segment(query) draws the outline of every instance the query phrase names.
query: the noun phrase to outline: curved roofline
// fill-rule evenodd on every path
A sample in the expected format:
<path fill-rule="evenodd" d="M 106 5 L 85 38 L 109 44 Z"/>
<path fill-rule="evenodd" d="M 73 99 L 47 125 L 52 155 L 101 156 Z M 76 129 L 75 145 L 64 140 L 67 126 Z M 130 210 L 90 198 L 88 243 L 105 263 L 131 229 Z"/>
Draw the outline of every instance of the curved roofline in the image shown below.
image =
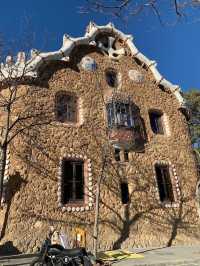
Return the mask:
<path fill-rule="evenodd" d="M 160 73 L 156 67 L 157 63 L 149 59 L 138 50 L 134 44 L 132 35 L 128 35 L 115 28 L 115 27 L 111 22 L 103 26 L 99 26 L 92 22 L 90 22 L 83 37 L 73 38 L 66 34 L 63 35 L 63 42 L 62 46 L 59 50 L 52 52 L 40 52 L 35 49 L 31 50 L 31 59 L 26 60 L 24 51 L 18 53 L 16 62 L 13 62 L 12 56 L 7 56 L 5 65 L 2 62 L 0 69 L 0 80 L 2 81 L 7 78 L 11 76 L 15 78 L 20 77 L 23 75 L 27 77 L 32 77 L 34 78 L 38 77 L 38 70 L 44 62 L 56 60 L 69 61 L 71 53 L 74 47 L 78 45 L 87 45 L 96 46 L 95 38 L 98 33 L 104 32 L 113 33 L 120 37 L 129 48 L 133 57 L 138 59 L 150 69 L 156 81 L 156 83 L 161 85 L 168 89 L 174 94 L 180 105 L 181 108 L 186 108 L 185 101 L 181 94 L 181 90 L 178 85 L 174 85 L 163 77 Z"/>

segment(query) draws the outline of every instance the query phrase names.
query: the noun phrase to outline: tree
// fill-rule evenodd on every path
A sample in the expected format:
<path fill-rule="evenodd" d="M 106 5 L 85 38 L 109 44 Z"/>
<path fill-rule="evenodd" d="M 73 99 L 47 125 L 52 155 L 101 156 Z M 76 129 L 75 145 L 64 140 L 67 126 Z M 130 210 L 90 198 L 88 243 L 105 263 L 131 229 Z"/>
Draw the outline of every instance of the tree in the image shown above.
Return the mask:
<path fill-rule="evenodd" d="M 196 89 L 191 89 L 191 90 L 185 93 L 184 95 L 187 101 L 187 104 L 190 110 L 191 114 L 191 118 L 189 122 L 189 126 L 190 130 L 192 143 L 195 149 L 196 147 L 200 152 L 200 91 Z"/>
<path fill-rule="evenodd" d="M 37 102 L 38 86 L 29 86 L 29 81 L 28 77 L 31 71 L 30 65 L 33 59 L 26 61 L 25 58 L 25 53 L 21 52 L 17 55 L 17 60 L 15 63 L 12 56 L 7 56 L 5 65 L 2 64 L 0 70 L 0 83 L 1 87 L 0 96 L 0 110 L 1 114 L 0 127 L 1 130 L 0 141 L 1 158 L 0 163 L 0 202 L 1 202 L 3 190 L 3 186 L 5 174 L 6 164 L 6 160 L 8 153 L 9 148 L 12 144 L 15 139 L 20 135 L 24 135 L 28 136 L 30 131 L 34 127 L 39 127 L 46 124 L 50 123 L 51 119 L 48 112 L 44 112 L 43 106 L 41 102 Z M 33 103 L 35 100 L 35 104 Z"/>
<path fill-rule="evenodd" d="M 166 24 L 167 21 L 171 22 L 175 17 L 175 22 L 181 18 L 185 18 L 189 15 L 195 17 L 196 13 L 200 5 L 200 0 L 170 0 L 172 1 L 148 0 L 137 1 L 133 0 L 112 0 L 108 1 L 104 0 L 85 0 L 85 4 L 80 11 L 85 12 L 96 12 L 114 16 L 114 17 L 124 19 L 128 18 L 132 16 L 136 16 L 149 14 L 149 12 L 154 14 L 159 20 L 161 24 Z"/>

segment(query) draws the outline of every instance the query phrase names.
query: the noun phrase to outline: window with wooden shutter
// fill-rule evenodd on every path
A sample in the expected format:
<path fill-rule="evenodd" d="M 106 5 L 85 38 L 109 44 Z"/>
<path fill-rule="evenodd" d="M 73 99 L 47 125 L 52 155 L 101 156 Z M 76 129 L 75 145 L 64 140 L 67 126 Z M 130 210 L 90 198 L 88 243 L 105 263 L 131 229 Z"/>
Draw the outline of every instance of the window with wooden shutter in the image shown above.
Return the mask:
<path fill-rule="evenodd" d="M 84 200 L 84 163 L 85 162 L 81 161 L 63 160 L 62 165 L 62 202 L 63 204 L 72 203 L 76 203 L 83 202 Z"/>
<path fill-rule="evenodd" d="M 174 197 L 172 185 L 170 176 L 169 167 L 168 165 L 155 165 L 155 169 L 157 182 L 159 194 L 160 200 L 162 202 L 172 202 L 174 201 Z"/>

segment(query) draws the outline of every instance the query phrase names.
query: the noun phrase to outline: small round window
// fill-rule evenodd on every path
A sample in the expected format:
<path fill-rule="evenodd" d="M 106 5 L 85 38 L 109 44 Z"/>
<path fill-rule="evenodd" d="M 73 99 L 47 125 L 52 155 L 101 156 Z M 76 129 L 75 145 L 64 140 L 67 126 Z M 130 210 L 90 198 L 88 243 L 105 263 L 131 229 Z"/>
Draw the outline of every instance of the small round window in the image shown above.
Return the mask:
<path fill-rule="evenodd" d="M 112 68 L 108 68 L 110 69 L 107 69 L 105 73 L 107 83 L 110 87 L 114 87 L 113 88 L 118 86 L 118 75 L 116 71 Z"/>

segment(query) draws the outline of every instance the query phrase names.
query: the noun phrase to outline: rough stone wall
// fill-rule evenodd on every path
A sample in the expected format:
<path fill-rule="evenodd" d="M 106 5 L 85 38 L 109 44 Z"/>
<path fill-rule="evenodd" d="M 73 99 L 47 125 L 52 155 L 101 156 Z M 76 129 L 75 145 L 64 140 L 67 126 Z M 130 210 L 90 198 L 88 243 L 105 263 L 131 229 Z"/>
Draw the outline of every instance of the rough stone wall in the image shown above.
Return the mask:
<path fill-rule="evenodd" d="M 121 76 L 121 84 L 117 91 L 128 96 L 139 107 L 141 115 L 145 123 L 146 132 L 148 139 L 143 152 L 129 151 L 129 162 L 115 162 L 110 150 L 110 161 L 105 170 L 104 177 L 104 182 L 101 187 L 100 228 L 100 238 L 99 245 L 101 249 L 106 249 L 122 247 L 136 247 L 157 246 L 171 244 L 192 244 L 198 242 L 198 219 L 195 201 L 195 189 L 197 181 L 197 175 L 185 118 L 178 109 L 179 105 L 173 94 L 162 90 L 155 84 L 152 74 L 134 61 L 129 55 L 123 57 L 118 61 L 111 61 L 106 55 L 96 52 L 94 48 L 78 47 L 74 52 L 73 60 L 68 63 L 55 62 L 41 70 L 41 78 L 37 86 L 42 88 L 36 94 L 34 101 L 35 109 L 40 108 L 54 117 L 55 95 L 59 90 L 75 93 L 81 100 L 82 123 L 75 125 L 63 124 L 55 121 L 48 125 L 31 129 L 31 138 L 18 136 L 10 148 L 11 158 L 9 196 L 1 216 L 5 226 L 5 235 L 1 242 L 13 241 L 13 245 L 22 251 L 33 251 L 41 244 L 48 232 L 51 224 L 58 230 L 62 230 L 73 243 L 74 227 L 80 227 L 86 229 L 86 244 L 88 249 L 92 247 L 92 240 L 94 217 L 94 204 L 89 210 L 69 212 L 60 207 L 58 202 L 59 170 L 60 159 L 66 154 L 75 158 L 77 154 L 91 160 L 91 168 L 94 184 L 102 169 L 102 160 L 103 144 L 107 142 L 106 126 L 107 126 L 104 97 L 114 90 L 107 85 L 105 77 L 105 70 L 110 67 L 114 68 Z M 170 168 L 174 168 L 177 178 L 172 177 L 173 187 L 178 200 L 176 205 L 165 207 L 159 203 L 157 187 L 154 170 L 154 164 L 159 161 L 171 163 Z M 155 135 L 151 129 L 148 112 L 152 109 L 164 111 L 166 123 L 168 123 L 167 134 L 161 135 Z M 87 54 L 97 62 L 97 71 L 86 71 L 80 67 L 80 59 Z M 130 197 L 130 203 L 126 205 L 121 204 L 120 180 L 128 180 Z M 136 83 L 129 79 L 128 71 L 134 68 L 144 75 L 144 82 Z M 179 196 L 176 188 L 176 183 L 180 189 Z M 91 191 L 95 194 L 95 185 Z"/>

